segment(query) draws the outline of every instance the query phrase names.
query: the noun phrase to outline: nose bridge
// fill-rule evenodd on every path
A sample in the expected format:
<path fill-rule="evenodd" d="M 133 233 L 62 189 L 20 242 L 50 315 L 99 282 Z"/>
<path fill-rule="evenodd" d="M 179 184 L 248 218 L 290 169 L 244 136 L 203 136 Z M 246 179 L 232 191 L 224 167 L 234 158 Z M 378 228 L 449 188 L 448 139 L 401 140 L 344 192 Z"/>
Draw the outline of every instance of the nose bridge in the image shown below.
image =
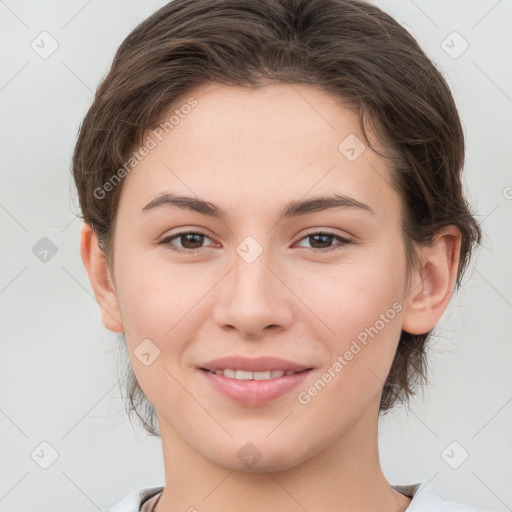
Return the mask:
<path fill-rule="evenodd" d="M 232 279 L 233 292 L 236 296 L 237 301 L 246 298 L 253 301 L 270 300 L 276 299 L 279 292 L 271 282 L 276 279 L 268 267 L 272 268 L 275 264 L 272 260 L 272 250 L 267 243 L 263 245 L 265 242 L 260 243 L 254 236 L 250 235 L 242 240 L 235 249 L 236 254 L 233 263 L 234 266 Z"/>
<path fill-rule="evenodd" d="M 271 325 L 283 327 L 291 321 L 291 309 L 287 303 L 286 288 L 275 274 L 278 263 L 273 256 L 275 252 L 270 248 L 266 248 L 253 236 L 248 236 L 242 240 L 236 248 L 233 258 L 233 268 L 223 285 L 222 300 L 216 309 L 216 321 L 221 326 L 230 325 L 240 330 L 245 336 L 257 337 L 262 329 Z"/>

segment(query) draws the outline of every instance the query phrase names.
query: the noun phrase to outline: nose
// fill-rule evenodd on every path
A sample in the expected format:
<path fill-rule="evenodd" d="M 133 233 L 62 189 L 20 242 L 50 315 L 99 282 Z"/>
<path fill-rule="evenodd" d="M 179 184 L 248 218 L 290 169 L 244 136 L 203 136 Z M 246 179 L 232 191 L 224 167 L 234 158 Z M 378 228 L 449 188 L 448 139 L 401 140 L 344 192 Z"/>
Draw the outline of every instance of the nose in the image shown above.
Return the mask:
<path fill-rule="evenodd" d="M 293 286 L 291 274 L 285 270 L 284 265 L 271 255 L 271 250 L 265 250 L 253 261 L 245 256 L 242 250 L 233 256 L 233 267 L 220 284 L 217 296 L 218 300 L 214 308 L 214 320 L 219 327 L 227 332 L 237 330 L 242 337 L 252 340 L 260 339 L 266 336 L 270 330 L 276 331 L 288 329 L 293 319 L 293 305 L 294 295 L 290 290 Z"/>

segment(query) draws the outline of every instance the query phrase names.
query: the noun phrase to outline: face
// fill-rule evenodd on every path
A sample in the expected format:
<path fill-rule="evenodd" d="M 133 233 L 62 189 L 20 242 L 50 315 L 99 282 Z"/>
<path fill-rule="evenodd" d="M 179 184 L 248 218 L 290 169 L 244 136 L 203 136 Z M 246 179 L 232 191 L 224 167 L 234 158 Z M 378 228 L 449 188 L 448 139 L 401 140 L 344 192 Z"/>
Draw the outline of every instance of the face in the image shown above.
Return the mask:
<path fill-rule="evenodd" d="M 198 101 L 169 131 L 147 132 L 157 143 L 124 179 L 115 232 L 113 273 L 118 311 L 137 381 L 158 412 L 162 441 L 182 445 L 210 462 L 232 469 L 243 470 L 244 453 L 259 459 L 252 472 L 290 468 L 365 429 L 365 422 L 376 422 L 381 390 L 395 353 L 402 326 L 403 304 L 407 296 L 407 270 L 400 220 L 401 199 L 391 185 L 386 161 L 364 146 L 357 115 L 325 93 L 311 86 L 278 84 L 252 91 L 211 84 L 190 94 Z M 231 374 L 215 375 L 202 369 L 215 359 L 229 356 L 247 358 L 276 357 L 307 371 L 261 381 L 235 380 Z M 163 199 L 163 194 L 207 201 L 209 209 L 184 208 Z M 240 370 L 241 362 L 224 363 L 224 368 Z M 310 203 L 320 197 L 331 198 L 330 207 L 321 201 Z M 235 377 L 250 379 L 256 376 L 240 372 Z"/>

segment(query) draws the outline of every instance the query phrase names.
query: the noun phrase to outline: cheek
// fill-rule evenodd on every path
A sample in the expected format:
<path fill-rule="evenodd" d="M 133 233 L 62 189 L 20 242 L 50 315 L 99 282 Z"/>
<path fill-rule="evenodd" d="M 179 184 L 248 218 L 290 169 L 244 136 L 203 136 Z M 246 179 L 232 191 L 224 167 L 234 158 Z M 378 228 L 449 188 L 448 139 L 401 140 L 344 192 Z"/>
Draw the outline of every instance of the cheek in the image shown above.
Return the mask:
<path fill-rule="evenodd" d="M 372 287 L 358 290 L 354 288 L 349 292 L 340 296 L 342 292 L 324 295 L 322 309 L 329 315 L 322 318 L 334 332 L 325 334 L 321 340 L 329 355 L 324 364 L 318 371 L 315 379 L 299 391 L 297 398 L 311 418 L 329 416 L 333 435 L 337 435 L 340 428 L 344 428 L 353 423 L 373 403 L 377 405 L 395 354 L 401 331 L 402 304 L 394 284 L 389 281 L 388 286 Z"/>
<path fill-rule="evenodd" d="M 188 328 L 196 324 L 194 316 L 197 312 L 195 306 L 205 297 L 208 290 L 214 283 L 214 279 L 210 279 L 198 270 L 193 272 L 171 263 L 163 264 L 158 259 L 138 258 L 134 253 L 129 259 L 127 258 L 120 263 L 118 271 L 118 300 L 122 318 L 128 332 L 127 337 L 131 344 L 138 343 L 145 338 L 151 338 L 158 346 L 163 346 L 165 340 L 172 339 L 178 341 L 178 337 L 173 335 L 179 331 L 181 339 Z"/>
<path fill-rule="evenodd" d="M 175 412 L 179 402 L 187 404 L 186 396 L 172 377 L 178 375 L 183 353 L 187 347 L 197 336 L 197 327 L 201 320 L 198 316 L 202 299 L 213 283 L 208 284 L 208 280 L 196 281 L 197 273 L 179 271 L 178 266 L 148 261 L 148 257 L 137 261 L 136 255 L 132 255 L 131 261 L 125 260 L 119 268 L 119 278 L 118 297 L 121 314 L 126 329 L 125 336 L 133 370 L 140 386 L 152 404 L 161 404 L 163 392 Z M 144 356 L 147 352 L 149 355 L 144 362 Z"/>
<path fill-rule="evenodd" d="M 405 255 L 397 250 L 383 248 L 367 257 L 358 259 L 339 266 L 327 276 L 317 276 L 314 287 L 305 284 L 301 294 L 307 293 L 308 304 L 326 327 L 324 330 L 319 322 L 317 333 L 322 333 L 320 340 L 328 347 L 329 359 L 326 363 L 326 369 L 335 364 L 330 373 L 344 377 L 336 380 L 342 388 L 367 387 L 376 391 L 383 384 L 395 354 L 401 331 L 403 304 L 403 293 L 406 276 L 406 266 Z"/>
<path fill-rule="evenodd" d="M 311 310 L 330 327 L 331 334 L 338 339 L 346 339 L 356 335 L 365 328 L 374 325 L 391 308 L 385 319 L 387 325 L 399 322 L 396 314 L 399 307 L 391 307 L 396 303 L 401 304 L 404 298 L 403 293 L 405 281 L 405 258 L 402 262 L 397 254 L 394 263 L 384 257 L 347 262 L 325 272 L 317 272 L 313 279 L 302 279 L 300 294 L 307 298 L 307 304 L 311 306 Z M 380 321 L 377 325 L 382 328 Z"/>

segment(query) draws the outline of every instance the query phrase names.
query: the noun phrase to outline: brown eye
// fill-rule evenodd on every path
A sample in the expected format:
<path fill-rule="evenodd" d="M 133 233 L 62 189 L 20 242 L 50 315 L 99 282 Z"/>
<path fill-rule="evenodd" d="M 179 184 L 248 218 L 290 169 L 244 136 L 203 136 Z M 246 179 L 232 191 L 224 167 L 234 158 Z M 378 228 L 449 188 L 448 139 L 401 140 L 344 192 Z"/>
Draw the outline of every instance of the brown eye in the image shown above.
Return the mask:
<path fill-rule="evenodd" d="M 327 252 L 343 246 L 352 242 L 348 239 L 334 233 L 326 232 L 313 232 L 315 233 L 310 233 L 301 239 L 302 240 L 310 239 L 311 249 L 320 251 Z M 333 239 L 339 241 L 338 247 L 332 245 Z"/>
<path fill-rule="evenodd" d="M 159 243 L 167 245 L 173 250 L 180 252 L 197 252 L 197 250 L 203 248 L 203 243 L 205 238 L 209 238 L 208 236 L 202 233 L 198 232 L 180 232 L 164 239 Z M 176 245 L 170 242 L 176 239 L 179 241 L 180 245 Z"/>

